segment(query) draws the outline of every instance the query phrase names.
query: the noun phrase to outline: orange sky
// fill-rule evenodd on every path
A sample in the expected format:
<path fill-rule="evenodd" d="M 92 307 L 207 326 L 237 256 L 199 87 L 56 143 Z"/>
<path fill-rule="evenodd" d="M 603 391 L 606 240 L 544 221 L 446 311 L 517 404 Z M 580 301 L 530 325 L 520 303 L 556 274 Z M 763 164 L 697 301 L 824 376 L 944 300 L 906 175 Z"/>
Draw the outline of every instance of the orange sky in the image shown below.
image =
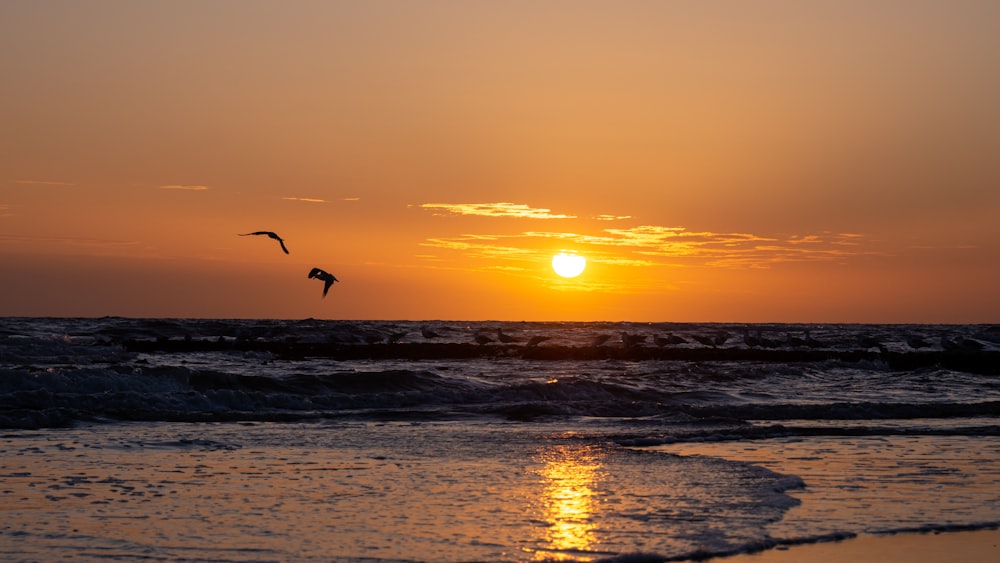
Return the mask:
<path fill-rule="evenodd" d="M 1000 322 L 1000 3 L 989 1 L 671 2 L 205 1 L 39 1 L 0 4 L 0 315 L 322 318 L 803 322 Z M 567 281 L 552 273 L 550 258 L 565 249 L 589 259 L 584 275 Z M 316 265 L 341 279 L 323 300 L 322 283 L 305 276 Z M 286 238 L 288 256 L 269 238 L 235 236 L 253 230 L 274 230 Z"/>

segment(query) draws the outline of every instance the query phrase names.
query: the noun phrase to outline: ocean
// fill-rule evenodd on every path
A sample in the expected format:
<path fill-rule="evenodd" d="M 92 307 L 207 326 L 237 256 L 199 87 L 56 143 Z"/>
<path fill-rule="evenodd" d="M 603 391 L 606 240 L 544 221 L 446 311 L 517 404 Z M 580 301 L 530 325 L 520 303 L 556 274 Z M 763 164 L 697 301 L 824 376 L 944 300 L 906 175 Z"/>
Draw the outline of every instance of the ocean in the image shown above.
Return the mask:
<path fill-rule="evenodd" d="M 440 562 L 577 561 L 688 561 L 870 534 L 938 532 L 1000 527 L 1000 327 L 993 325 L 841 325 L 693 323 L 149 319 L 117 318 L 1 318 L 0 334 L 0 559 L 15 561 L 75 560 Z"/>

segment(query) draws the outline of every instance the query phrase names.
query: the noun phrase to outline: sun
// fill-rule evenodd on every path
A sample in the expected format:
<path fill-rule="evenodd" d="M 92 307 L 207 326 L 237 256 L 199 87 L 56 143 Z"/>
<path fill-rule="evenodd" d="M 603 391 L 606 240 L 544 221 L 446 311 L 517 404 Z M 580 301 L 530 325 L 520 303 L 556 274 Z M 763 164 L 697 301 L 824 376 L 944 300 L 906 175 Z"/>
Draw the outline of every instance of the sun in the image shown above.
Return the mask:
<path fill-rule="evenodd" d="M 584 270 L 586 266 L 586 259 L 582 256 L 573 253 L 561 252 L 552 258 L 552 267 L 556 274 L 565 278 L 571 278 L 579 276 Z"/>

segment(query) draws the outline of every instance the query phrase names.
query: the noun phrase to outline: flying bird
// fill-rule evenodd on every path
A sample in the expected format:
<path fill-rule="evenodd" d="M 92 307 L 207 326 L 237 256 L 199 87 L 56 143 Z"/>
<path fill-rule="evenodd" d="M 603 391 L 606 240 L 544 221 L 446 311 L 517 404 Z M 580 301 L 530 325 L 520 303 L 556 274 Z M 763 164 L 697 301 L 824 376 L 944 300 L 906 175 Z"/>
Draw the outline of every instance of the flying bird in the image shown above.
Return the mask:
<path fill-rule="evenodd" d="M 285 254 L 289 254 L 289 252 L 285 246 L 283 239 L 278 235 L 274 232 L 268 231 L 256 231 L 250 233 L 240 234 L 239 236 L 265 235 L 272 239 L 277 240 Z"/>
<path fill-rule="evenodd" d="M 316 278 L 324 281 L 323 297 L 326 296 L 332 284 L 339 281 L 335 276 L 319 268 L 313 268 L 308 275 L 308 279 Z"/>

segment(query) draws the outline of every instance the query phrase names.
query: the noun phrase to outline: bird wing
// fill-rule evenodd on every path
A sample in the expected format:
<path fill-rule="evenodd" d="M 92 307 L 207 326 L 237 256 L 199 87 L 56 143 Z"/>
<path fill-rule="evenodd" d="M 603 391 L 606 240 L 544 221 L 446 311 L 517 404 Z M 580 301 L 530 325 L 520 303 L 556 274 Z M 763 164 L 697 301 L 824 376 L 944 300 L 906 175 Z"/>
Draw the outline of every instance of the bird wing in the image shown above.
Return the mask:
<path fill-rule="evenodd" d="M 290 254 L 286 247 L 282 238 L 274 232 L 268 231 L 254 231 L 256 232 L 244 233 L 238 235 L 241 236 L 265 235 L 273 239 L 278 241 L 283 251 L 287 254 Z"/>
<path fill-rule="evenodd" d="M 325 275 L 327 273 L 322 270 L 322 269 L 313 267 L 315 268 L 312 268 L 308 275 L 308 278 L 312 278 L 321 277 Z"/>

